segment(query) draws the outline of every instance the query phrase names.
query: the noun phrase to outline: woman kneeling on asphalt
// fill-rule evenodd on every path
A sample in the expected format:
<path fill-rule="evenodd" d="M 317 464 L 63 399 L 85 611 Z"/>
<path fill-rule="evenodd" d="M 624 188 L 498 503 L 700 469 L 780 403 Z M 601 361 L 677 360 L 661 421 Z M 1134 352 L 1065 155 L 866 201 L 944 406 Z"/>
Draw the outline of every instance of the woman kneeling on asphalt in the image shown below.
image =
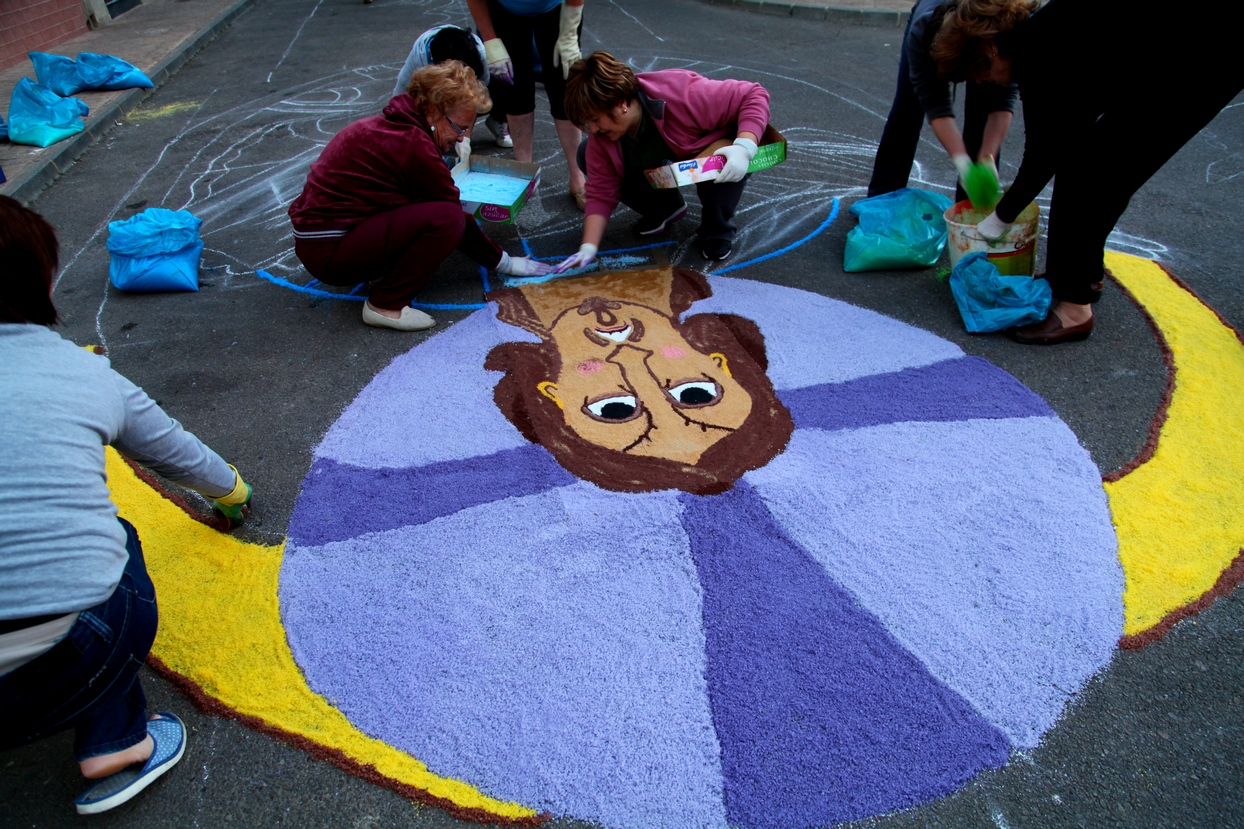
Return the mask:
<path fill-rule="evenodd" d="M 944 79 L 1018 83 L 1023 106 L 1025 141 L 1023 160 L 1013 183 L 992 214 L 978 225 L 980 236 L 996 241 L 1052 178 L 1055 182 L 1049 217 L 1045 276 L 1057 301 L 1044 321 L 1008 331 L 1013 340 L 1027 344 L 1049 344 L 1086 339 L 1094 328 L 1093 304 L 1102 296 L 1105 242 L 1137 190 L 1244 89 L 1244 62 L 1236 55 L 1244 3 L 1223 4 L 1221 18 L 1174 10 L 1165 0 L 1053 0 L 1024 20 L 995 15 L 1000 0 L 958 0 L 946 16 L 930 50 Z"/>
<path fill-rule="evenodd" d="M 491 106 L 487 91 L 471 70 L 453 60 L 414 71 L 407 93 L 394 96 L 381 114 L 355 122 L 334 136 L 310 170 L 304 190 L 289 208 L 295 239 L 295 253 L 311 276 L 329 285 L 348 286 L 370 282 L 370 294 L 363 306 L 362 320 L 370 325 L 408 331 L 430 328 L 435 320 L 409 305 L 455 247 L 486 269 L 525 277 L 547 273 L 550 267 L 529 259 L 510 256 L 485 236 L 474 220 L 463 213 L 458 191 L 443 157 L 469 136 L 477 116 Z"/>
<path fill-rule="evenodd" d="M 640 237 L 658 235 L 684 216 L 688 207 L 677 189 L 653 189 L 644 170 L 695 157 L 716 142 L 732 138 L 735 142 L 716 151 L 726 159 L 719 178 L 696 185 L 703 212 L 697 234 L 700 250 L 706 260 L 719 261 L 729 258 L 736 229 L 732 221 L 747 179 L 747 170 L 769 121 L 769 94 L 760 84 L 738 80 L 711 80 L 688 70 L 674 69 L 638 74 L 606 52 L 599 51 L 573 65 L 567 82 L 566 107 L 573 122 L 583 124 L 590 137 L 580 148 L 580 162 L 587 172 L 585 219 L 581 250 L 558 266 L 559 272 L 593 263 L 611 214 L 620 200 L 642 216 L 633 229 Z"/>
<path fill-rule="evenodd" d="M 179 761 L 185 748 L 186 727 L 174 714 L 162 712 L 149 717 L 138 673 L 154 639 L 158 620 L 155 596 L 135 528 L 118 516 L 106 483 L 104 446 L 111 445 L 128 458 L 210 498 L 234 526 L 247 514 L 251 491 L 236 470 L 167 415 L 138 387 L 110 368 L 108 361 L 65 340 L 48 328 L 58 317 L 50 296 L 58 249 L 54 231 L 44 219 L 7 196 L 0 200 L 0 364 L 0 542 L 0 749 L 13 748 L 73 727 L 76 733 L 74 749 L 83 776 L 99 781 L 74 801 L 80 814 L 103 812 L 127 801 Z"/>

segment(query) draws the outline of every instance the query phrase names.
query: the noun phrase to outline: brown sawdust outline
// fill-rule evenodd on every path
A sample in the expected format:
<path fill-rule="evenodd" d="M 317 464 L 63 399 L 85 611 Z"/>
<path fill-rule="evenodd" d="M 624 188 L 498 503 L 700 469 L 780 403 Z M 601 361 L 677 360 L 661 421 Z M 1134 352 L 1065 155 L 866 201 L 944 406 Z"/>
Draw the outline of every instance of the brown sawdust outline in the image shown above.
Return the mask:
<path fill-rule="evenodd" d="M 1116 482 L 1151 459 L 1156 451 L 1162 427 L 1166 421 L 1176 384 L 1176 370 L 1173 351 L 1152 315 L 1123 284 L 1120 280 L 1107 270 L 1107 274 L 1138 310 L 1149 326 L 1160 350 L 1167 378 L 1160 403 L 1151 420 L 1146 441 L 1134 458 L 1118 470 L 1102 477 L 1105 483 Z M 1197 615 L 1210 607 L 1218 598 L 1230 594 L 1244 579 L 1244 548 L 1241 549 L 1232 562 L 1219 576 L 1214 585 L 1197 599 L 1168 613 L 1154 625 L 1140 633 L 1122 636 L 1117 644 L 1124 650 L 1138 650 L 1162 640 L 1179 622 Z M 1159 263 L 1154 262 L 1176 285 L 1189 294 L 1201 305 L 1211 311 L 1221 324 L 1231 332 L 1244 346 L 1244 337 L 1215 309 L 1201 299 L 1190 285 Z"/>

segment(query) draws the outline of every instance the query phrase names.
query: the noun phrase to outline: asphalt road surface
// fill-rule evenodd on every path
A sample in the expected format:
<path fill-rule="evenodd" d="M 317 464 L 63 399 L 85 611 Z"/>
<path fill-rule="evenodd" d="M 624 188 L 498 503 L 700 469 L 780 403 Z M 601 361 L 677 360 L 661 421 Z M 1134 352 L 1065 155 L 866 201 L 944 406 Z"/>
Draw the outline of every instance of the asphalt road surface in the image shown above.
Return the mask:
<path fill-rule="evenodd" d="M 413 39 L 429 25 L 468 20 L 463 0 L 260 0 L 32 204 L 59 229 L 64 269 L 55 293 L 64 335 L 78 343 L 104 343 L 116 368 L 146 388 L 169 412 L 244 471 L 259 493 L 246 536 L 273 544 L 282 539 L 313 448 L 342 410 L 383 366 L 424 337 L 363 327 L 357 303 L 317 298 L 259 279 L 257 269 L 303 284 L 285 211 L 320 148 L 341 126 L 381 109 Z M 999 335 L 966 335 L 938 267 L 923 271 L 846 274 L 841 269 L 847 202 L 862 196 L 894 84 L 901 31 L 772 17 L 684 0 L 591 0 L 585 13 L 584 52 L 605 48 L 642 70 L 685 66 L 708 76 L 756 79 L 772 93 L 772 121 L 791 141 L 790 161 L 753 179 L 743 200 L 735 263 L 774 251 L 812 234 L 841 199 L 842 216 L 799 248 L 732 274 L 813 291 L 878 311 L 937 333 L 1014 374 L 1056 408 L 1106 474 L 1132 459 L 1143 443 L 1166 379 L 1159 350 L 1141 313 L 1112 285 L 1098 308 L 1099 329 L 1088 342 L 1051 349 L 1018 347 Z M 1237 591 L 1145 651 L 1117 653 L 1111 666 L 1082 690 L 1041 746 L 940 801 L 860 824 L 879 827 L 1244 827 L 1242 692 L 1244 682 L 1244 602 Z M 99 827 L 444 827 L 461 825 L 440 811 L 411 803 L 232 721 L 205 716 L 158 678 L 144 674 L 152 707 L 179 712 L 193 728 L 185 760 L 149 793 L 89 823 Z M 1244 295 L 1238 289 L 1244 183 L 1244 99 L 1238 99 L 1137 195 L 1113 239 L 1118 250 L 1158 258 L 1237 329 L 1244 329 Z M 106 224 L 150 206 L 188 209 L 205 220 L 200 294 L 122 295 L 107 286 Z M 70 800 L 82 789 L 67 734 L 0 757 L 0 826 L 77 826 Z M 515 228 L 488 229 L 513 254 L 526 241 L 538 256 L 568 255 L 577 249 L 581 217 L 566 194 L 566 173 L 544 103 L 539 102 L 536 153 L 545 181 Z M 471 263 L 455 254 L 421 300 L 449 305 L 481 302 L 480 275 Z M 950 192 L 953 172 L 940 150 L 926 141 L 918 156 L 918 185 Z M 696 221 L 683 221 L 655 258 L 702 268 L 690 238 Z M 631 214 L 618 212 L 603 248 L 629 248 Z M 1005 179 L 1019 158 L 1023 131 L 1018 121 L 1003 152 Z M 480 153 L 498 153 L 481 128 L 474 144 Z M 438 311 L 441 329 L 467 312 Z"/>

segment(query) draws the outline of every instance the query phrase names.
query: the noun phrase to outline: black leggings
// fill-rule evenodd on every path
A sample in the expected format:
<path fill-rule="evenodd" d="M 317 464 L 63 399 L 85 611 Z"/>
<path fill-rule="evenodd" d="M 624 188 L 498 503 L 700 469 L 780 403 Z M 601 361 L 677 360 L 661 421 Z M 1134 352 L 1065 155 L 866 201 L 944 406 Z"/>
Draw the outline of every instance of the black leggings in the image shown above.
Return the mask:
<path fill-rule="evenodd" d="M 514 82 L 512 88 L 495 78 L 490 84 L 490 90 L 499 115 L 525 115 L 535 110 L 535 63 L 532 46 L 533 38 L 540 57 L 543 73 L 542 79 L 550 102 L 550 111 L 554 119 L 567 120 L 564 103 L 565 81 L 562 69 L 553 65 L 555 45 L 560 33 L 561 4 L 547 12 L 532 17 L 516 15 L 507 10 L 494 0 L 487 0 L 496 36 L 502 40 L 513 64 Z"/>

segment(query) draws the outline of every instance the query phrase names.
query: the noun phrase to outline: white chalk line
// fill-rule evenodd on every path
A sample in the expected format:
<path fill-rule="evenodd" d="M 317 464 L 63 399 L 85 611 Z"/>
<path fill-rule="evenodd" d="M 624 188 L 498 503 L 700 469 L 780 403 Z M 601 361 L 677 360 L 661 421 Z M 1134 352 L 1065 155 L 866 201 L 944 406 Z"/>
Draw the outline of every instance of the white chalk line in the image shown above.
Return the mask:
<path fill-rule="evenodd" d="M 274 73 L 279 69 L 297 41 L 305 27 L 318 10 L 324 0 L 317 0 L 317 3 L 299 27 L 297 31 L 279 60 L 267 77 L 266 83 L 271 83 Z"/>

